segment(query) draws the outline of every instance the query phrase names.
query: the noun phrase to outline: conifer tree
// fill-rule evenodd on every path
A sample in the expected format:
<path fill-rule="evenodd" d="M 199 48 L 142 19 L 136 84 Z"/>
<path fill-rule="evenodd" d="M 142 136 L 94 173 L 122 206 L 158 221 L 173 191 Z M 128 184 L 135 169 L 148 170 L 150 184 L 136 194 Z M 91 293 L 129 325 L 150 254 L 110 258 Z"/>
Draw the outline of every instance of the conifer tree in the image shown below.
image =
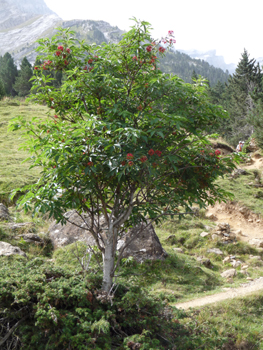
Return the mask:
<path fill-rule="evenodd" d="M 18 75 L 17 68 L 11 55 L 7 52 L 8 53 L 5 53 L 3 57 L 0 57 L 0 77 L 2 80 L 4 84 L 5 90 L 8 95 L 14 96 L 16 95 L 16 91 L 14 90 L 13 85 L 14 85 L 16 76 Z"/>
<path fill-rule="evenodd" d="M 239 139 L 246 139 L 252 135 L 253 127 L 249 120 L 249 115 L 255 106 L 255 101 L 261 97 L 262 91 L 262 87 L 261 83 L 262 77 L 262 72 L 259 66 L 255 63 L 255 59 L 249 59 L 249 55 L 245 48 L 241 59 L 236 69 L 235 74 L 229 78 L 229 82 L 227 90 L 227 93 L 230 97 L 228 109 L 230 116 L 231 129 L 228 138 L 233 145 L 237 143 Z"/>
<path fill-rule="evenodd" d="M 2 80 L 0 78 L 0 100 L 4 97 L 6 93 L 5 92 L 4 84 Z"/>
<path fill-rule="evenodd" d="M 30 79 L 33 75 L 33 71 L 31 65 L 27 59 L 28 58 L 24 57 L 21 63 L 20 70 L 17 77 L 16 78 L 14 86 L 13 86 L 15 90 L 18 94 L 20 96 L 27 96 L 29 93 L 32 86 Z"/>

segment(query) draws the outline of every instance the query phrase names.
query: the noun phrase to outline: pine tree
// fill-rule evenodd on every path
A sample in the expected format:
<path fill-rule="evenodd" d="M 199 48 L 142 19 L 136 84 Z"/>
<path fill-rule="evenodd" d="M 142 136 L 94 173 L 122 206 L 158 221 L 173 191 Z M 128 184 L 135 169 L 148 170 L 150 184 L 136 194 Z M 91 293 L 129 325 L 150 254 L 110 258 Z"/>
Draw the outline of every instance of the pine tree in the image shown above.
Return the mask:
<path fill-rule="evenodd" d="M 2 80 L 0 78 L 0 101 L 6 94 L 4 84 Z"/>
<path fill-rule="evenodd" d="M 24 57 L 21 63 L 20 70 L 17 77 L 16 78 L 14 86 L 13 86 L 15 90 L 18 94 L 20 96 L 27 96 L 29 93 L 32 86 L 30 79 L 33 75 L 33 71 L 31 65 L 27 59 L 28 58 Z"/>
<path fill-rule="evenodd" d="M 239 139 L 246 139 L 250 137 L 253 131 L 253 127 L 249 120 L 249 115 L 255 106 L 255 102 L 262 96 L 262 87 L 261 83 L 262 79 L 262 72 L 258 64 L 255 63 L 255 59 L 249 59 L 249 55 L 245 48 L 241 59 L 236 69 L 235 74 L 229 78 L 229 85 L 228 83 L 227 93 L 230 97 L 228 109 L 230 116 L 231 131 L 228 135 L 228 139 L 233 145 L 237 143 Z"/>
<path fill-rule="evenodd" d="M 13 85 L 14 85 L 16 76 L 18 75 L 17 68 L 11 55 L 7 52 L 8 53 L 5 53 L 3 57 L 0 57 L 0 77 L 2 80 L 4 84 L 5 90 L 8 95 L 14 96 L 16 95 L 16 91 L 14 90 Z"/>
<path fill-rule="evenodd" d="M 191 78 L 193 83 L 198 79 L 198 75 L 197 75 L 195 70 L 193 70 L 192 75 L 192 77 Z"/>

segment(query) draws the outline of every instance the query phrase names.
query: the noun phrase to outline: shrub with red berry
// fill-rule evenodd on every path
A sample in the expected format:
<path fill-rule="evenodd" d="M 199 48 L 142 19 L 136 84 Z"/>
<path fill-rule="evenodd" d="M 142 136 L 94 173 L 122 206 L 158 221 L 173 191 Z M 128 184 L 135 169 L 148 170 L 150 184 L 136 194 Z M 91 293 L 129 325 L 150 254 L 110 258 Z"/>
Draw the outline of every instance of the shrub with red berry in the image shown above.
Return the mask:
<path fill-rule="evenodd" d="M 215 124 L 226 115 L 221 107 L 211 104 L 207 97 L 206 86 L 199 84 L 186 84 L 178 77 L 163 73 L 158 69 L 159 59 L 173 44 L 173 32 L 161 40 L 154 40 L 149 33 L 149 25 L 145 22 L 137 22 L 132 30 L 126 33 L 118 44 L 111 43 L 99 46 L 82 43 L 72 37 L 72 33 L 67 29 L 59 31 L 51 40 L 41 39 L 38 50 L 44 66 L 34 72 L 32 99 L 39 103 L 46 104 L 52 109 L 50 121 L 34 120 L 30 123 L 21 117 L 13 121 L 14 129 L 25 128 L 30 151 L 37 154 L 34 165 L 43 167 L 40 180 L 24 191 L 25 195 L 20 197 L 20 204 L 27 206 L 30 201 L 35 212 L 47 212 L 60 222 L 67 221 L 63 213 L 74 208 L 81 216 L 83 212 L 90 217 L 90 226 L 103 262 L 103 278 L 102 289 L 108 293 L 111 289 L 114 275 L 120 263 L 124 248 L 117 253 L 117 243 L 128 229 L 136 224 L 161 221 L 169 215 L 177 215 L 177 208 L 189 210 L 193 202 L 203 205 L 225 198 L 226 192 L 215 183 L 216 178 L 233 170 L 234 164 L 229 157 L 219 157 L 219 150 L 213 151 L 206 136 L 211 123 Z M 51 76 L 47 72 L 63 71 L 63 79 L 60 87 L 50 86 Z M 45 164 L 56 164 L 58 168 L 50 175 L 50 167 Z M 106 220 L 102 227 L 99 221 L 100 216 Z M 53 123 L 58 115 L 60 122 Z M 165 47 L 161 46 L 162 40 L 166 41 Z M 85 197 L 89 203 L 81 201 Z"/>

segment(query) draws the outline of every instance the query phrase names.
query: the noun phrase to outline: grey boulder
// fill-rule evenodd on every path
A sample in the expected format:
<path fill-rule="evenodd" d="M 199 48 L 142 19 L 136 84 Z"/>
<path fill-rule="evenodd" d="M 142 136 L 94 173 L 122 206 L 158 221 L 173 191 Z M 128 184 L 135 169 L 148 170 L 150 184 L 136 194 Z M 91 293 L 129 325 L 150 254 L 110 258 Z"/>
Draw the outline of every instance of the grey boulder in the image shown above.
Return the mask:
<path fill-rule="evenodd" d="M 0 203 L 0 221 L 9 221 L 10 219 L 10 217 L 8 209 L 4 204 Z"/>
<path fill-rule="evenodd" d="M 143 223 L 132 228 L 126 233 L 118 243 L 118 251 L 132 239 L 128 246 L 123 250 L 123 258 L 127 258 L 129 256 L 133 256 L 136 261 L 140 262 L 149 259 L 153 260 L 158 259 L 163 259 L 168 256 L 168 255 L 163 248 L 156 234 L 153 226 Z M 96 243 L 91 233 L 88 229 L 86 223 L 89 225 L 90 220 L 88 215 L 84 214 L 85 222 L 81 218 L 73 209 L 72 211 L 65 213 L 66 217 L 72 222 L 78 225 L 77 226 L 70 223 L 63 225 L 55 223 L 57 222 L 52 223 L 49 229 L 49 236 L 55 249 L 56 248 L 62 247 L 75 242 L 80 241 L 90 245 L 95 245 Z M 102 228 L 105 224 L 103 218 L 100 223 Z"/>
<path fill-rule="evenodd" d="M 6 256 L 15 255 L 17 254 L 22 256 L 27 257 L 25 253 L 18 247 L 17 246 L 13 246 L 10 244 L 6 242 L 0 242 L 0 256 Z"/>

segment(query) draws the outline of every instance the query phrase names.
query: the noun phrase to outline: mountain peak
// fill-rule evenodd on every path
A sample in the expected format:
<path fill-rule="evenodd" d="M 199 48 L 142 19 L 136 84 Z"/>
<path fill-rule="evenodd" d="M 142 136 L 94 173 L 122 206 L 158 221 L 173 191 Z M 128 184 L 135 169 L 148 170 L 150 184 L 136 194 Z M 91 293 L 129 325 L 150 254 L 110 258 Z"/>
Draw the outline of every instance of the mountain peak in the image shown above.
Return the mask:
<path fill-rule="evenodd" d="M 54 14 L 54 12 L 53 11 L 49 9 L 44 0 L 22 0 L 24 1 L 18 0 L 3 0 L 7 3 L 12 6 L 13 6 L 21 12 L 30 14 L 47 15 Z"/>

